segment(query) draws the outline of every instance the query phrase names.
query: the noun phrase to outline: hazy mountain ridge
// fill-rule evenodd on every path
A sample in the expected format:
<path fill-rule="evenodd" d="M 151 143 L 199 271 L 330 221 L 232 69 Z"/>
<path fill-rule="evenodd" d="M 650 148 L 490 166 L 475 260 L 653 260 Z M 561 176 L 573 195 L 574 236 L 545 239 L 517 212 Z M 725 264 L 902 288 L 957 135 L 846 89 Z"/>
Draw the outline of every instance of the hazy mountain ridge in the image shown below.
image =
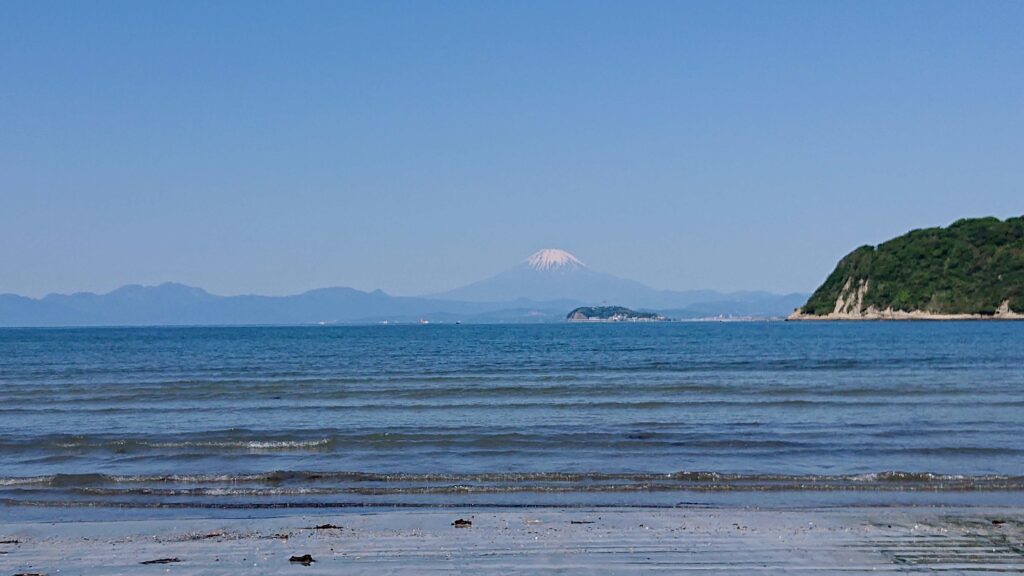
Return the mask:
<path fill-rule="evenodd" d="M 198 288 L 168 283 L 157 286 L 132 286 L 105 294 L 77 293 L 68 295 L 54 294 L 38 299 L 10 294 L 0 295 L 0 326 L 19 327 L 49 326 L 220 325 L 348 323 L 415 322 L 422 318 L 435 322 L 550 322 L 563 320 L 566 312 L 584 303 L 572 300 L 534 301 L 523 299 L 488 303 L 391 296 L 380 291 L 365 292 L 349 288 L 325 288 L 291 296 L 263 296 L 257 295 L 217 296 Z M 785 296 L 770 296 L 761 301 L 721 300 L 695 304 L 688 308 L 653 310 L 669 317 L 683 319 L 722 315 L 747 316 L 781 316 L 792 307 Z M 801 302 L 807 297 L 799 294 L 797 298 Z"/>
<path fill-rule="evenodd" d="M 126 286 L 105 294 L 83 292 L 71 294 L 53 294 L 37 299 L 10 294 L 0 295 L 0 326 L 174 325 L 368 323 L 383 321 L 412 322 L 424 318 L 440 321 L 547 321 L 560 316 L 577 304 L 568 300 L 539 303 L 522 300 L 488 304 L 434 300 L 425 298 L 391 296 L 379 290 L 369 292 L 343 287 L 317 289 L 291 296 L 268 296 L 254 295 L 222 296 L 211 294 L 202 289 L 174 283 L 165 283 L 157 286 Z"/>
<path fill-rule="evenodd" d="M 208 325 L 412 322 L 424 319 L 434 322 L 543 322 L 564 321 L 565 314 L 576 307 L 606 303 L 656 312 L 678 319 L 721 315 L 783 317 L 807 297 L 800 295 L 794 306 L 793 297 L 760 292 L 721 293 L 707 290 L 684 292 L 659 291 L 637 282 L 592 270 L 565 250 L 543 250 L 504 273 L 441 295 L 421 297 L 392 296 L 380 290 L 368 292 L 346 287 L 321 288 L 290 296 L 239 295 L 219 296 L 199 288 L 171 282 L 155 286 L 127 285 L 107 293 L 51 294 L 38 299 L 8 294 L 0 295 L 0 326 L 190 325 Z"/>

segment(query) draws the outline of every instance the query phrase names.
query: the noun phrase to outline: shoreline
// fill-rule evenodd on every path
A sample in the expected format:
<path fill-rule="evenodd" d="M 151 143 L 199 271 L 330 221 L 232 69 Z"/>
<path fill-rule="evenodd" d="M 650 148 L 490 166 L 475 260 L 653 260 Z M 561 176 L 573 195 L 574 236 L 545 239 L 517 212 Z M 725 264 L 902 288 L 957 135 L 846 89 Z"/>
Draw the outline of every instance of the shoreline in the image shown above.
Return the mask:
<path fill-rule="evenodd" d="M 789 321 L 809 321 L 832 320 L 848 321 L 867 320 L 893 320 L 902 321 L 911 320 L 936 321 L 965 320 L 969 321 L 984 320 L 1024 320 L 1024 314 L 1011 309 L 1009 300 L 1004 300 L 993 314 L 969 313 L 955 313 L 949 314 L 935 313 L 922 310 L 894 310 L 891 306 L 881 310 L 873 305 L 864 307 L 863 300 L 868 288 L 868 282 L 862 282 L 856 292 L 851 292 L 851 280 L 848 280 L 844 289 L 846 298 L 842 293 L 837 299 L 834 310 L 828 314 L 823 315 L 805 314 L 802 308 L 798 308 L 785 319 Z"/>
<path fill-rule="evenodd" d="M 511 511 L 498 509 L 392 510 L 286 514 L 259 518 L 178 518 L 64 522 L 57 513 L 48 521 L 4 522 L 0 532 L 0 572 L 50 574 L 285 574 L 416 574 L 446 572 L 531 574 L 561 571 L 610 574 L 684 571 L 702 573 L 805 573 L 809 574 L 885 572 L 924 573 L 938 569 L 1003 572 L 1024 570 L 1024 557 L 1016 546 L 1024 535 L 1024 507 L 894 507 L 788 509 L 751 507 L 645 509 L 633 507 L 585 509 L 541 508 Z M 308 554 L 313 561 L 307 565 L 288 559 Z M 459 519 L 470 521 L 470 527 L 454 526 Z"/>
<path fill-rule="evenodd" d="M 886 321 L 909 322 L 917 321 L 928 322 L 955 321 L 1019 321 L 1024 320 L 1024 313 L 1011 312 L 991 315 L 973 314 L 936 314 L 920 311 L 898 311 L 886 310 L 884 311 L 871 311 L 863 313 L 831 313 L 824 315 L 806 314 L 798 311 L 785 318 L 785 321 L 810 322 L 833 321 L 847 322 L 864 321 Z"/>

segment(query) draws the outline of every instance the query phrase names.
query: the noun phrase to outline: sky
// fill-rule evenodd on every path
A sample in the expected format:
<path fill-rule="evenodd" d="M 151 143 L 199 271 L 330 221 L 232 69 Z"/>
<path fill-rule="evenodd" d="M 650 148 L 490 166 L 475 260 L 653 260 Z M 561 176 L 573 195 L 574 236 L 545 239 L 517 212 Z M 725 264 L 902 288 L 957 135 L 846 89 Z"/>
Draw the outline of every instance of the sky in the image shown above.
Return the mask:
<path fill-rule="evenodd" d="M 564 248 L 599 270 L 667 289 L 812 291 L 846 252 L 922 227 L 946 225 L 962 217 L 1024 215 L 1024 2 L 865 1 L 658 1 L 160 2 L 0 1 L 0 291 L 36 296 L 52 292 L 107 291 L 128 283 L 184 282 L 221 294 L 288 294 L 330 285 L 407 295 L 439 292 L 497 273 L 545 247 Z"/>

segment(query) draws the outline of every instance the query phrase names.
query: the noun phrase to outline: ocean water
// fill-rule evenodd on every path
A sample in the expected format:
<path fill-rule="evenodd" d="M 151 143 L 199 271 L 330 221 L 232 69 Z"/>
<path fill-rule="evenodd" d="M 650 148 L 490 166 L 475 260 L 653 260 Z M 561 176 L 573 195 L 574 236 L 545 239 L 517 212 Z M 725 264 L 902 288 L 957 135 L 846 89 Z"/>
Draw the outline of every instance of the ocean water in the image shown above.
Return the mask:
<path fill-rule="evenodd" d="M 0 507 L 171 508 L 272 508 L 288 506 L 613 504 L 664 505 L 742 494 L 781 501 L 811 492 L 836 500 L 886 494 L 987 494 L 990 500 L 1019 500 L 1024 492 L 1024 323 L 772 323 L 555 324 L 551 325 L 26 329 L 0 329 Z"/>

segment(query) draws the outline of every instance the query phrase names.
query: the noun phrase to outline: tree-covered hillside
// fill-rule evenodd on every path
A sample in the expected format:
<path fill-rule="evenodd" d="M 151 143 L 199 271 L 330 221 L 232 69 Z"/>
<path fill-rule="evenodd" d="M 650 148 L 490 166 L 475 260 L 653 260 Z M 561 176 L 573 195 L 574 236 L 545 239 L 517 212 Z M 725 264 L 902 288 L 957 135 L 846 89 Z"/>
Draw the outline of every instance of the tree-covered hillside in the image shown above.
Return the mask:
<path fill-rule="evenodd" d="M 596 307 L 580 307 L 573 310 L 568 314 L 566 318 L 571 321 L 591 321 L 595 320 L 610 321 L 646 321 L 665 320 L 661 316 L 655 313 L 635 311 L 621 306 L 598 306 Z"/>
<path fill-rule="evenodd" d="M 932 228 L 913 231 L 875 247 L 862 246 L 843 258 L 822 286 L 817 289 L 801 311 L 806 314 L 822 316 L 836 311 L 838 300 L 843 312 L 856 314 L 871 308 L 878 310 L 920 311 L 938 314 L 993 314 L 1006 301 L 1014 311 L 1024 311 L 1024 217 L 1011 218 L 1004 221 L 991 217 L 959 220 L 947 228 Z"/>

